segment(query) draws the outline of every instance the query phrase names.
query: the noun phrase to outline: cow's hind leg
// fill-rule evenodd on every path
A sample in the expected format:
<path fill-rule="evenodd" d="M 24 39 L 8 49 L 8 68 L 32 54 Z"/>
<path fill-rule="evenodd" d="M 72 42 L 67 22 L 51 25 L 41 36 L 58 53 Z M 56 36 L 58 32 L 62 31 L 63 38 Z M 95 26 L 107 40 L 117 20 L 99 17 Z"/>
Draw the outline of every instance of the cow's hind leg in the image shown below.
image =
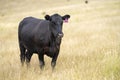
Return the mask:
<path fill-rule="evenodd" d="M 25 59 L 25 50 L 26 50 L 24 46 L 20 43 L 19 45 L 20 47 L 20 58 L 22 66 L 24 65 Z"/>
<path fill-rule="evenodd" d="M 27 50 L 26 51 L 26 60 L 27 68 L 29 66 L 31 58 L 33 54 L 31 51 Z"/>

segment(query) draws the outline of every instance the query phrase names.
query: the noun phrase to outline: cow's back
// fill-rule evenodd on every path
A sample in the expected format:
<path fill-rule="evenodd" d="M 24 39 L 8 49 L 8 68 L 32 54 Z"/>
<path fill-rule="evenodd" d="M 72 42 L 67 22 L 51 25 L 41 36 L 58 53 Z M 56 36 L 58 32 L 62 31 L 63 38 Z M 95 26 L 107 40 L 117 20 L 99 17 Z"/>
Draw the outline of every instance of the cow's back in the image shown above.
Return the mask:
<path fill-rule="evenodd" d="M 19 31 L 20 33 L 22 29 L 25 25 L 25 27 L 34 28 L 34 26 L 35 26 L 41 21 L 43 20 L 31 17 L 27 17 L 25 18 L 20 22 L 19 27 Z"/>
<path fill-rule="evenodd" d="M 37 25 L 37 24 L 42 20 L 38 19 L 32 17 L 29 17 L 25 18 L 20 22 L 18 31 L 19 39 L 24 38 L 25 35 L 26 39 L 30 34 L 31 36 L 32 30 L 34 30 Z"/>
<path fill-rule="evenodd" d="M 20 42 L 25 45 L 26 48 L 32 49 L 36 47 L 41 47 L 39 46 L 47 45 L 49 42 L 49 36 L 50 38 L 49 34 L 50 36 L 49 28 L 49 24 L 48 26 L 49 22 L 45 20 L 44 20 L 31 17 L 26 17 L 28 18 L 25 18 L 20 22 L 18 36 L 19 34 L 19 42 Z"/>

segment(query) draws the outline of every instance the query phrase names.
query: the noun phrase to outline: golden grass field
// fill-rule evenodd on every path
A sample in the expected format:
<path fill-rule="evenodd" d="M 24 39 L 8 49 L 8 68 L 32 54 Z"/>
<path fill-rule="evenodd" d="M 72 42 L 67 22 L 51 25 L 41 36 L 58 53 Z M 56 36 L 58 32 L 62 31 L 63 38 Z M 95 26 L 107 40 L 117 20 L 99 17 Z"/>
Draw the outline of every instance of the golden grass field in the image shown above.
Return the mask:
<path fill-rule="evenodd" d="M 60 1 L 54 0 L 22 0 L 24 1 L 18 0 L 0 0 L 0 80 L 120 80 L 120 0 L 88 0 L 88 4 L 85 4 L 85 0 L 58 0 Z M 45 63 L 46 63 L 45 67 L 43 71 L 41 71 L 39 67 L 39 63 L 37 55 L 33 55 L 31 62 L 31 66 L 28 70 L 26 67 L 27 66 L 21 67 L 20 60 L 19 56 L 20 54 L 17 34 L 18 36 L 18 26 L 20 21 L 25 17 L 29 16 L 33 16 L 39 18 L 44 18 L 45 13 L 46 14 L 55 14 L 53 13 L 58 13 L 62 15 L 66 14 L 70 14 L 71 16 L 69 23 L 65 23 L 63 28 L 64 36 L 61 46 L 61 50 L 58 58 L 56 67 L 54 71 L 52 71 L 51 64 L 50 66 L 51 60 L 49 57 L 45 56 Z"/>

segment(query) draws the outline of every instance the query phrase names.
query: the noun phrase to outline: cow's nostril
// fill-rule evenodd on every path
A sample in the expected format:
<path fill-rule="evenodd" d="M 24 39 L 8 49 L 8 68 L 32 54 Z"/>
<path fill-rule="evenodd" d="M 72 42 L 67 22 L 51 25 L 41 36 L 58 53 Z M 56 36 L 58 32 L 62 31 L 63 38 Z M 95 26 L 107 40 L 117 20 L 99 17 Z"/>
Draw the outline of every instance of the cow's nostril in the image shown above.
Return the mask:
<path fill-rule="evenodd" d="M 59 32 L 58 37 L 62 38 L 64 36 L 62 35 L 64 34 L 60 33 Z"/>

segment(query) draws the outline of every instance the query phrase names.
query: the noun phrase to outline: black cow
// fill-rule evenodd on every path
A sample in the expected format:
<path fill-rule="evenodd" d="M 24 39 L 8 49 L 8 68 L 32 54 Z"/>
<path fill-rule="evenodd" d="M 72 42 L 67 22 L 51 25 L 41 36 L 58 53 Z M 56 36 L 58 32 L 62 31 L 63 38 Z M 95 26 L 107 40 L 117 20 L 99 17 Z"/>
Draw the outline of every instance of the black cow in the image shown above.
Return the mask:
<path fill-rule="evenodd" d="M 47 15 L 45 16 L 45 20 L 43 19 L 38 19 L 33 17 L 29 17 L 25 18 L 20 22 L 18 31 L 18 35 L 20 51 L 21 55 L 20 53 L 20 59 L 23 66 L 26 59 L 27 66 L 28 65 L 29 65 L 31 58 L 33 54 L 33 53 L 37 53 L 38 55 L 39 60 L 40 64 L 40 68 L 42 69 L 43 68 L 45 64 L 44 59 L 44 54 L 45 54 L 50 57 L 52 58 L 51 65 L 53 69 L 55 67 L 57 58 L 59 53 L 60 47 L 61 42 L 63 35 L 62 29 L 63 21 L 67 22 L 67 21 L 70 17 L 70 15 L 61 16 L 58 14 L 54 14 L 51 16 Z"/>

